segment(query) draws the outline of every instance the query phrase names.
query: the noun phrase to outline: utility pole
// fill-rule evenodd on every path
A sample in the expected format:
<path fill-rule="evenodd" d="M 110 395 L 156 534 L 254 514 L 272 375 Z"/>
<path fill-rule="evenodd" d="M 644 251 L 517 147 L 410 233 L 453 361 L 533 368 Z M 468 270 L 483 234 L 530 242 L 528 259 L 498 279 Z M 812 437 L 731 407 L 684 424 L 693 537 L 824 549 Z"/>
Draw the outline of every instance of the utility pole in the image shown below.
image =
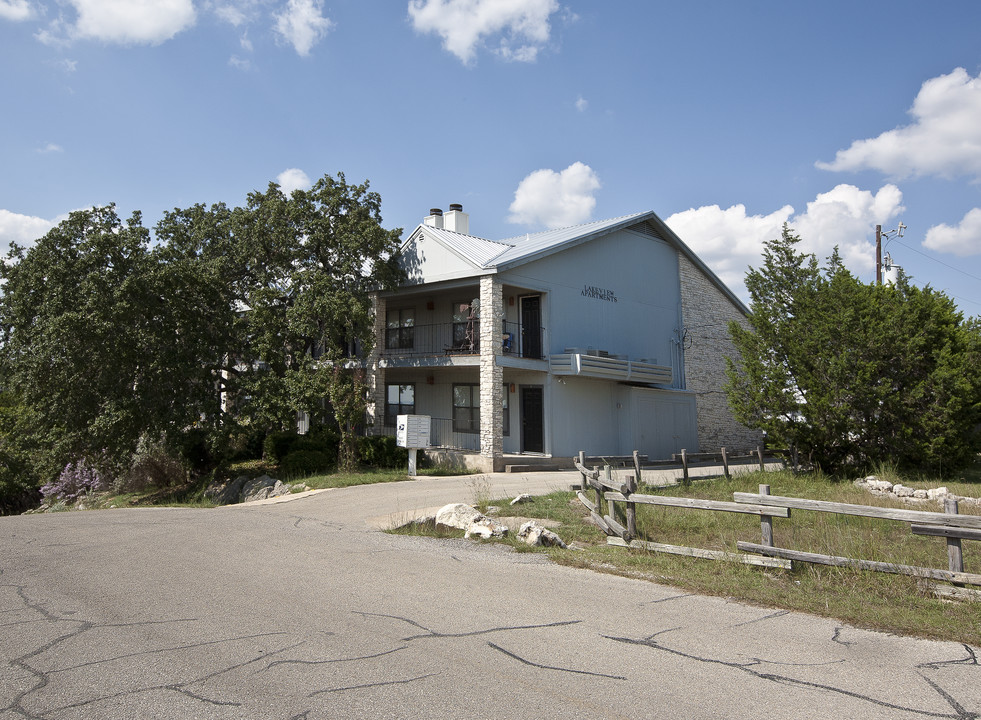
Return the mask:
<path fill-rule="evenodd" d="M 882 285 L 882 238 L 889 240 L 895 237 L 903 237 L 904 231 L 907 227 L 901 221 L 896 229 L 883 233 L 880 224 L 876 224 L 876 284 Z"/>
<path fill-rule="evenodd" d="M 881 228 L 881 224 L 876 224 L 876 285 L 882 285 L 882 265 Z"/>

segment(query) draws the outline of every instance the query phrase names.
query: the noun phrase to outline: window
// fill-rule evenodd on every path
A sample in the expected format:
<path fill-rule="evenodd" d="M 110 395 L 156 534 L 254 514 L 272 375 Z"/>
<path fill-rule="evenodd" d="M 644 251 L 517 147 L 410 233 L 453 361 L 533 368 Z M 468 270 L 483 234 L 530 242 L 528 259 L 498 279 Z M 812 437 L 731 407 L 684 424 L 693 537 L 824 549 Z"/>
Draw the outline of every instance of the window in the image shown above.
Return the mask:
<path fill-rule="evenodd" d="M 477 433 L 480 429 L 479 385 L 459 385 L 454 384 L 453 389 L 453 432 Z"/>
<path fill-rule="evenodd" d="M 388 310 L 386 318 L 386 332 L 385 345 L 386 349 L 412 349 L 414 345 L 414 308 Z"/>
<path fill-rule="evenodd" d="M 385 425 L 391 427 L 396 426 L 397 420 L 397 416 L 403 414 L 415 414 L 414 393 L 414 384 L 387 384 L 386 391 Z"/>
<path fill-rule="evenodd" d="M 510 436 L 510 422 L 509 399 L 509 386 L 506 382 L 503 386 L 502 404 L 503 414 L 503 436 Z"/>
<path fill-rule="evenodd" d="M 475 317 L 470 302 L 458 302 L 453 304 L 453 323 L 452 327 L 454 348 L 470 353 L 479 353 L 479 322 Z"/>

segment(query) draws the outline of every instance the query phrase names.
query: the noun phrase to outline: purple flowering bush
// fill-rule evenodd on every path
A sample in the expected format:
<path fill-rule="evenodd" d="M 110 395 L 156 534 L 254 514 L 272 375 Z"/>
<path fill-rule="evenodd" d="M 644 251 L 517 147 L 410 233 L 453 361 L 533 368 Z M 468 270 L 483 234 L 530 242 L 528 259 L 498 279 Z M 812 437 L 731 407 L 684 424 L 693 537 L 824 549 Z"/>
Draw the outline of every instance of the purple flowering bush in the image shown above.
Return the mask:
<path fill-rule="evenodd" d="M 110 483 L 104 479 L 98 469 L 83 458 L 66 466 L 59 475 L 57 479 L 44 485 L 40 489 L 45 498 L 53 498 L 68 502 L 73 502 L 86 493 L 109 489 Z"/>

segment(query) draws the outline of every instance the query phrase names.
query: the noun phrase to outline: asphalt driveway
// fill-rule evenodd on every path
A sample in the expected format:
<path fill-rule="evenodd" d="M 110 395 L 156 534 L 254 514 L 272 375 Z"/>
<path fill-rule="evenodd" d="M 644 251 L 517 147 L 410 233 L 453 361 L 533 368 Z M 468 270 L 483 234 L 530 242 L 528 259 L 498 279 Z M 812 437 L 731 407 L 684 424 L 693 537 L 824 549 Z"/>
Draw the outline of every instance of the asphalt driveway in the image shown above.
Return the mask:
<path fill-rule="evenodd" d="M 473 478 L 430 478 L 408 482 L 325 491 L 283 502 L 212 509 L 127 509 L 0 518 L 0 718 L 454 718 L 642 718 L 859 718 L 971 718 L 981 711 L 981 673 L 973 647 L 902 638 L 851 628 L 829 620 L 685 593 L 650 583 L 551 565 L 544 557 L 475 543 L 388 535 L 375 529 L 386 516 L 413 514 L 423 508 L 473 499 Z M 567 475 L 532 476 L 491 477 L 491 493 L 540 492 L 569 484 Z"/>

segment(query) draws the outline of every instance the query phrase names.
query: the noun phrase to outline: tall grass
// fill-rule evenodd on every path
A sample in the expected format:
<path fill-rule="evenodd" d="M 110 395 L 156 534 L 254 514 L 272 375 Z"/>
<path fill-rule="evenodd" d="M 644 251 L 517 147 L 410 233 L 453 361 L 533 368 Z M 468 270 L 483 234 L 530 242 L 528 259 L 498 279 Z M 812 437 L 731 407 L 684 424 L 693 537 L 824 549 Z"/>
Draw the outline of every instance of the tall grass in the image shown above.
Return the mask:
<path fill-rule="evenodd" d="M 642 577 L 697 592 L 736 598 L 747 602 L 834 617 L 854 625 L 893 632 L 981 645 L 981 603 L 954 603 L 938 599 L 919 587 L 916 578 L 795 562 L 791 572 L 607 546 L 601 532 L 587 522 L 587 513 L 572 493 L 557 493 L 521 506 L 516 512 L 530 517 L 562 515 L 563 526 L 557 531 L 566 540 L 568 535 L 588 546 L 586 550 L 547 550 L 555 562 Z M 774 543 L 780 547 L 825 554 L 944 569 L 948 564 L 944 539 L 912 535 L 908 523 L 793 509 L 790 519 L 774 518 Z M 695 481 L 689 487 L 641 488 L 639 492 L 730 501 L 734 492 L 757 492 L 760 483 L 769 484 L 773 494 L 845 503 L 939 511 L 937 502 L 913 505 L 882 496 L 873 495 L 849 482 L 814 474 L 796 474 L 787 471 L 749 474 L 729 479 Z M 642 539 L 660 543 L 737 552 L 736 541 L 760 542 L 760 519 L 754 515 L 637 505 L 638 532 Z M 964 542 L 965 571 L 981 574 L 981 543 Z M 981 483 L 966 478 L 943 482 L 953 494 L 981 496 Z M 927 478 L 911 479 L 882 467 L 882 478 L 914 487 L 936 487 L 942 483 Z M 981 515 L 981 507 L 962 504 L 961 513 Z"/>

